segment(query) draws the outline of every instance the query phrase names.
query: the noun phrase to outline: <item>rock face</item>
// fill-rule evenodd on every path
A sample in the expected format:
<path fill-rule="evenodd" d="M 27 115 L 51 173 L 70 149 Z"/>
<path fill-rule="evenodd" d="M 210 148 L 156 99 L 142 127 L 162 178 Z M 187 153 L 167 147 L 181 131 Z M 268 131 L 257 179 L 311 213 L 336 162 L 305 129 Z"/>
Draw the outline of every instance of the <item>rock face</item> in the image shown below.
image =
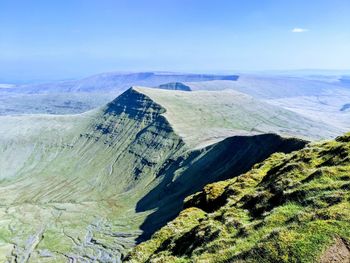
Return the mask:
<path fill-rule="evenodd" d="M 228 180 L 207 185 L 202 191 L 186 198 L 183 210 L 177 218 L 155 233 L 151 239 L 137 246 L 127 257 L 127 262 L 323 262 L 349 262 L 350 216 L 349 188 L 350 184 L 350 133 L 331 141 L 310 144 L 303 149 L 288 154 L 276 153 L 246 173 Z"/>
<path fill-rule="evenodd" d="M 341 263 L 350 262 L 350 254 L 349 245 L 342 240 L 343 239 L 336 238 L 333 244 L 328 248 L 326 250 L 321 257 L 320 262 L 321 263 Z"/>
<path fill-rule="evenodd" d="M 204 185 L 246 172 L 256 163 L 263 160 L 276 151 L 286 153 L 304 147 L 306 141 L 294 139 L 285 139 L 275 134 L 235 136 L 199 149 L 191 146 L 174 128 L 174 123 L 166 116 L 168 109 L 148 95 L 136 89 L 130 89 L 109 104 L 99 109 L 82 114 L 69 116 L 52 116 L 38 115 L 7 117 L 0 117 L 1 124 L 0 135 L 0 216 L 0 262 L 119 262 L 136 242 L 142 241 L 175 217 L 181 209 L 183 198 L 201 189 Z M 219 129 L 227 122 L 220 119 L 216 124 Z"/>

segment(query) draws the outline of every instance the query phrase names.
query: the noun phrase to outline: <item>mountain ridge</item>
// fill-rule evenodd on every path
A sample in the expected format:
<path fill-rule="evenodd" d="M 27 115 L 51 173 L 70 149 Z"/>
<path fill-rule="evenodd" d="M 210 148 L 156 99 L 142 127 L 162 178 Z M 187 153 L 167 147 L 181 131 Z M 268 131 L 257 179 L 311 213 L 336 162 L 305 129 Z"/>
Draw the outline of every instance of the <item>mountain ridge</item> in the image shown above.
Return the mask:
<path fill-rule="evenodd" d="M 165 108 L 164 116 L 168 119 L 175 131 L 185 140 L 187 144 L 196 148 L 204 147 L 208 144 L 214 143 L 234 135 L 251 135 L 265 133 L 275 133 L 285 136 L 303 138 L 307 140 L 330 138 L 342 132 L 322 122 L 318 123 L 293 112 L 282 108 L 274 106 L 245 94 L 234 90 L 211 91 L 201 90 L 191 92 L 178 90 L 162 90 L 151 88 L 139 87 L 135 86 L 133 89 L 144 94 Z"/>
<path fill-rule="evenodd" d="M 0 224 L 0 259 L 5 262 L 26 259 L 30 262 L 38 262 L 46 260 L 44 255 L 50 255 L 47 260 L 65 261 L 69 260 L 114 262 L 113 260 L 122 258 L 129 249 L 175 217 L 183 205 L 180 200 L 208 183 L 226 178 L 228 169 L 236 166 L 236 173 L 245 172 L 256 162 L 266 158 L 275 151 L 288 151 L 301 148 L 305 145 L 305 141 L 273 135 L 235 136 L 198 149 L 184 141 L 173 128 L 173 123 L 166 115 L 168 108 L 136 89 L 129 89 L 104 107 L 81 114 L 66 116 L 33 115 L 27 116 L 1 116 L 0 143 L 0 195 L 2 220 Z M 198 177 L 204 169 L 214 169 L 204 177 Z M 162 91 L 177 97 L 181 91 Z M 222 120 L 218 118 L 217 127 L 222 126 Z M 222 97 L 227 97 L 227 93 L 222 93 Z"/>

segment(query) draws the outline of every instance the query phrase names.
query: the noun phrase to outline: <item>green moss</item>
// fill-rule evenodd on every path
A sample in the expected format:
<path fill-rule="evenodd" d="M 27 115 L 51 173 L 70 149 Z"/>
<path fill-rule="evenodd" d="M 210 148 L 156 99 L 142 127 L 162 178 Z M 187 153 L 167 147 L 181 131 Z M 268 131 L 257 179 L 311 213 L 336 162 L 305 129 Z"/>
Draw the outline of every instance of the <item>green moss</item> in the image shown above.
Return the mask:
<path fill-rule="evenodd" d="M 206 215 L 205 212 L 197 208 L 188 208 L 180 213 L 180 215 L 173 221 L 169 223 L 159 231 L 154 234 L 151 240 L 147 241 L 137 247 L 129 256 L 130 262 L 145 262 L 150 259 L 150 255 L 155 253 L 161 249 L 169 239 L 175 236 L 180 236 L 197 226 L 201 220 L 205 218 Z M 168 262 L 165 258 L 158 262 Z M 173 262 L 178 262 L 177 260 Z M 166 259 L 169 260 L 169 258 Z"/>

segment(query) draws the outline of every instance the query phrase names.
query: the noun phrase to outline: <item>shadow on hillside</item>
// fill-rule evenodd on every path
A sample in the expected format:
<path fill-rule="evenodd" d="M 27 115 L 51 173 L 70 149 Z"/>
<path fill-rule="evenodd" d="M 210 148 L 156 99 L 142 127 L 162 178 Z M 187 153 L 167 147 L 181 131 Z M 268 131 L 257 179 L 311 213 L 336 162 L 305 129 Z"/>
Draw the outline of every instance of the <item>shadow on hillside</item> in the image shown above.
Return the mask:
<path fill-rule="evenodd" d="M 307 142 L 295 139 L 286 139 L 274 134 L 263 134 L 265 135 L 247 136 L 239 136 L 231 137 L 213 145 L 200 150 L 194 151 L 185 157 L 181 157 L 175 160 L 169 160 L 164 168 L 157 174 L 163 178 L 160 184 L 151 191 L 137 203 L 136 212 L 142 212 L 153 209 L 157 210 L 148 216 L 141 227 L 143 234 L 138 237 L 137 242 L 141 242 L 148 239 L 152 234 L 174 218 L 175 218 L 182 208 L 184 198 L 189 195 L 198 191 L 204 186 L 209 183 L 234 177 L 251 169 L 253 165 L 264 160 L 273 153 L 278 152 L 282 152 L 286 153 L 303 148 Z"/>

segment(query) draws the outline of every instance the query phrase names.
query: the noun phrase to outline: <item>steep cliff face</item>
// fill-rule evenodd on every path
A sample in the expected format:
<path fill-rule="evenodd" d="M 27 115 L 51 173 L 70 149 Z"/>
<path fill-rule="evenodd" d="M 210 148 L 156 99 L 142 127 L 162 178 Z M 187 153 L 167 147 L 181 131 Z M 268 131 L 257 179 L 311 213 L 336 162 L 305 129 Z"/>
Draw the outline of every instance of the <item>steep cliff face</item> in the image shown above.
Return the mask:
<path fill-rule="evenodd" d="M 176 219 L 154 234 L 150 240 L 137 246 L 127 258 L 128 262 L 350 262 L 350 204 L 349 199 L 350 173 L 350 133 L 331 141 L 311 144 L 301 150 L 288 154 L 276 153 L 262 163 L 256 165 L 248 172 L 232 179 L 207 185 L 199 192 L 185 199 L 185 208 Z"/>
<path fill-rule="evenodd" d="M 84 201 L 93 198 L 108 198 L 116 194 L 125 192 L 133 187 L 138 181 L 146 183 L 147 174 L 155 174 L 162 164 L 183 146 L 181 138 L 175 134 L 166 119 L 161 115 L 165 110 L 150 100 L 145 96 L 132 90 L 131 89 L 99 111 L 89 113 L 87 122 L 83 118 L 73 117 L 70 124 L 76 126 L 68 132 L 52 131 L 52 127 L 48 127 L 47 131 L 37 130 L 30 140 L 21 138 L 3 141 L 3 150 L 18 152 L 18 147 L 32 148 L 28 154 L 21 156 L 17 156 L 17 162 L 21 162 L 22 166 L 18 168 L 13 176 L 6 170 L 1 170 L 2 177 L 8 181 L 7 193 L 13 189 L 12 202 L 26 202 L 30 201 L 41 202 L 66 201 Z M 47 188 L 49 191 L 33 191 L 32 185 L 41 189 Z M 65 186 L 59 191 L 53 191 L 57 185 Z M 52 136 L 53 143 L 50 138 L 45 136 Z M 66 117 L 61 122 L 66 121 Z"/>
<path fill-rule="evenodd" d="M 274 134 L 266 134 L 264 135 L 231 137 L 213 145 L 197 150 L 187 152 L 175 159 L 169 159 L 158 173 L 157 176 L 159 184 L 155 187 L 137 203 L 136 209 L 140 212 L 155 209 L 157 210 L 148 216 L 141 226 L 143 233 L 137 240 L 142 241 L 150 237 L 152 233 L 167 222 L 175 217 L 182 207 L 183 200 L 186 196 L 199 190 L 206 184 L 236 176 L 249 170 L 255 164 L 269 157 L 272 153 L 279 152 L 287 153 L 304 147 L 305 141 L 294 139 L 286 139 Z"/>
<path fill-rule="evenodd" d="M 167 121 L 162 115 L 164 109 L 143 95 L 131 89 L 103 108 L 86 114 L 68 117 L 58 117 L 32 116 L 28 119 L 19 117 L 15 120 L 6 118 L 7 122 L 16 122 L 18 133 L 11 134 L 11 130 L 4 131 L 0 146 L 2 158 L 0 192 L 2 220 L 0 225 L 2 256 L 10 255 L 8 260 L 21 260 L 28 257 L 33 263 L 44 259 L 46 253 L 51 260 L 62 260 L 72 258 L 79 260 L 98 260 L 107 261 L 120 257 L 120 253 L 133 245 L 134 240 L 139 234 L 138 227 L 147 213 L 136 215 L 134 211 L 137 201 L 152 189 L 155 176 L 169 158 L 174 158 L 183 152 L 184 144 L 179 136 L 175 134 Z M 15 159 L 17 166 L 8 163 Z M 40 128 L 32 125 L 33 121 L 39 124 Z"/>

